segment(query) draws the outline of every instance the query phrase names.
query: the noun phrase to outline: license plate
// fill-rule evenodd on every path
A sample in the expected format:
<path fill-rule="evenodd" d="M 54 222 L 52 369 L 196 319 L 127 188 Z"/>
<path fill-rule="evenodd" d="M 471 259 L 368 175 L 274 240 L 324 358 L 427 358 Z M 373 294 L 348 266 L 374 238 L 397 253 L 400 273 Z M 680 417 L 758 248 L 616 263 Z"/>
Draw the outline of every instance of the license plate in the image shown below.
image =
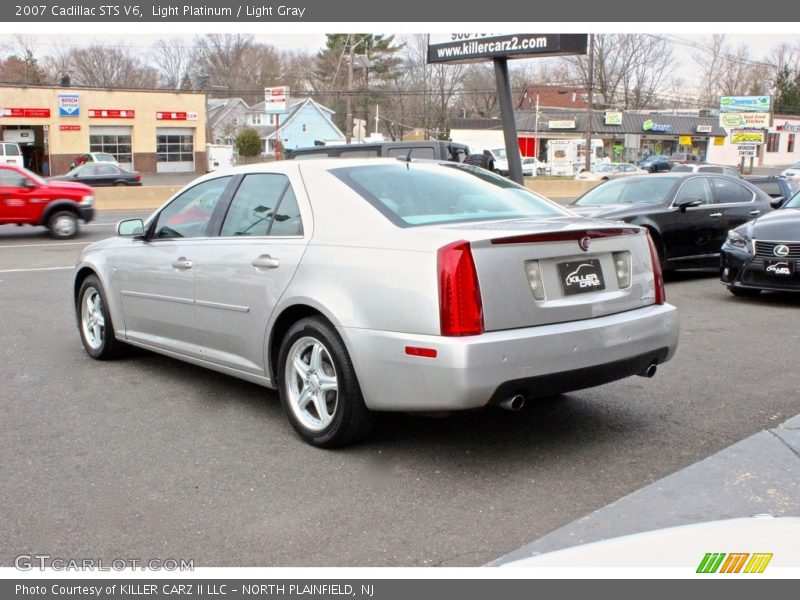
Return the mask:
<path fill-rule="evenodd" d="M 605 289 L 605 285 L 602 271 L 599 259 L 586 259 L 584 260 L 574 261 L 559 263 L 558 268 L 562 282 L 562 286 L 565 294 L 569 295 L 601 290 Z"/>
<path fill-rule="evenodd" d="M 764 269 L 767 274 L 782 277 L 791 277 L 795 271 L 795 266 L 794 261 L 788 260 L 790 261 L 765 260 Z"/>

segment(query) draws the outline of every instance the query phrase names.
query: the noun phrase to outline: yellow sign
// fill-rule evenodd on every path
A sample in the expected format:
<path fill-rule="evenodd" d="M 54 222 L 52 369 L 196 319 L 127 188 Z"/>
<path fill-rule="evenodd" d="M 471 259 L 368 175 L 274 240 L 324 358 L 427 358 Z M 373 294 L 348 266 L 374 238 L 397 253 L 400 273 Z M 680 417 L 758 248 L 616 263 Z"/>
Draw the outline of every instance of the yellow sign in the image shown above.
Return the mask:
<path fill-rule="evenodd" d="M 764 134 L 760 132 L 731 132 L 731 142 L 734 144 L 762 144 L 764 141 Z"/>
<path fill-rule="evenodd" d="M 725 142 L 725 138 L 724 137 L 716 136 L 718 137 L 714 137 L 714 145 L 717 146 L 723 146 Z"/>
<path fill-rule="evenodd" d="M 692 137 L 690 136 L 680 136 L 679 139 L 679 144 L 682 146 L 691 146 L 692 144 Z"/>

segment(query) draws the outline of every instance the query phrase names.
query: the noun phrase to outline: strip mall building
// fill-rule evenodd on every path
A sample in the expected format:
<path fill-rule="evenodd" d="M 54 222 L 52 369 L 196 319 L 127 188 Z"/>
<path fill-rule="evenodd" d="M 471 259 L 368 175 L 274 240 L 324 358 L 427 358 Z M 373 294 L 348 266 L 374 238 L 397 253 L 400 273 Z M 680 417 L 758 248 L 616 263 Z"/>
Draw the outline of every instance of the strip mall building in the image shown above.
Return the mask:
<path fill-rule="evenodd" d="M 204 94 L 184 91 L 174 92 L 63 87 L 25 87 L 0 85 L 0 131 L 3 141 L 18 143 L 23 151 L 25 166 L 40 174 L 53 175 L 66 173 L 76 157 L 87 152 L 106 152 L 114 155 L 123 167 L 146 173 L 204 173 L 206 169 L 205 148 L 206 103 Z"/>

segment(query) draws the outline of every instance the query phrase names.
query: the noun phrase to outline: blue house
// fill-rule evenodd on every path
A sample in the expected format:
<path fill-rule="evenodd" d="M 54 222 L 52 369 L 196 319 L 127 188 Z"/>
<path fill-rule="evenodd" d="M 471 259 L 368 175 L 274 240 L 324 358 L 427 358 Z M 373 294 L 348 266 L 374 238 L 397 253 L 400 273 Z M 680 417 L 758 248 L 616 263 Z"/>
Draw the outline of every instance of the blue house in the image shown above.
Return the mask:
<path fill-rule="evenodd" d="M 345 136 L 332 121 L 334 111 L 318 103 L 310 98 L 290 100 L 288 113 L 280 115 L 280 137 L 286 150 L 301 147 L 312 146 L 318 141 L 329 143 L 345 143 Z M 247 125 L 257 130 L 262 140 L 262 153 L 268 155 L 274 154 L 276 135 L 277 116 L 273 114 L 265 114 L 265 102 L 261 102 L 250 107 L 247 116 Z"/>

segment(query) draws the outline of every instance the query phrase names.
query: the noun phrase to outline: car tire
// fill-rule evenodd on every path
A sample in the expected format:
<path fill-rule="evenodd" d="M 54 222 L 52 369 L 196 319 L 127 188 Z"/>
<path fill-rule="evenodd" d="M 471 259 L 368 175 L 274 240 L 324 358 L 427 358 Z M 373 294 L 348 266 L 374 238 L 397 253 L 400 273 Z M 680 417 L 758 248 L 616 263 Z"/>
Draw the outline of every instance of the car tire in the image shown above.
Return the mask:
<path fill-rule="evenodd" d="M 491 157 L 485 154 L 471 154 L 464 158 L 464 164 L 480 167 L 490 171 L 494 171 L 494 166 L 493 161 Z"/>
<path fill-rule="evenodd" d="M 113 324 L 104 288 L 96 276 L 90 274 L 82 283 L 77 294 L 76 309 L 79 331 L 84 348 L 91 357 L 98 360 L 107 360 L 120 356 L 122 344 L 115 336 Z"/>
<path fill-rule="evenodd" d="M 760 295 L 761 289 L 743 288 L 729 286 L 728 289 L 730 293 L 737 297 L 750 298 L 756 297 Z"/>
<path fill-rule="evenodd" d="M 49 217 L 47 223 L 47 227 L 51 236 L 55 239 L 69 239 L 75 237 L 78 231 L 78 219 L 75 213 L 68 211 L 58 211 Z"/>
<path fill-rule="evenodd" d="M 365 405 L 352 362 L 340 336 L 328 321 L 320 317 L 308 317 L 300 320 L 290 327 L 280 345 L 277 376 L 279 396 L 284 410 L 291 424 L 302 438 L 312 445 L 323 448 L 338 448 L 360 441 L 370 433 L 374 423 L 374 416 Z"/>

